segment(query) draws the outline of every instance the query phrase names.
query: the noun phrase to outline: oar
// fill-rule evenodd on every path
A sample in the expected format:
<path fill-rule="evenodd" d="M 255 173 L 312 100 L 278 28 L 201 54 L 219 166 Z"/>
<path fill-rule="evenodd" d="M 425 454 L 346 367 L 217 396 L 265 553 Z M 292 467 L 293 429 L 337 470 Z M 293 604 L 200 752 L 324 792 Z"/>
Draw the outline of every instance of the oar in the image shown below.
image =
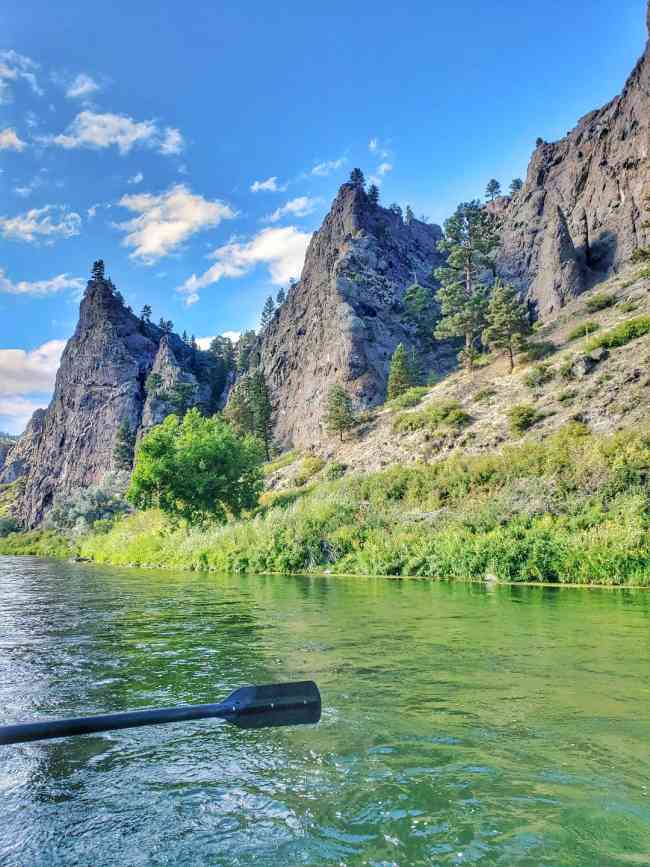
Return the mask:
<path fill-rule="evenodd" d="M 316 684 L 311 681 L 242 687 L 220 703 L 137 711 L 77 718 L 12 725 L 0 727 L 0 745 L 5 745 L 136 727 L 211 718 L 221 718 L 241 728 L 255 728 L 318 723 L 321 715 L 321 697 Z"/>

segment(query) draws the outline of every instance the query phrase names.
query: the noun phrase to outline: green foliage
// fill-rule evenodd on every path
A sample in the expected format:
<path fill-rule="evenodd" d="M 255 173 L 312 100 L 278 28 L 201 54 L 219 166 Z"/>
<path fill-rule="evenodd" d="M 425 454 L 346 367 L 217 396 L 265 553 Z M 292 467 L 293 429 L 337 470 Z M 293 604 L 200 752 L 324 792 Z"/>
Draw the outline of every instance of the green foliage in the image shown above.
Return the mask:
<path fill-rule="evenodd" d="M 129 422 L 125 419 L 118 429 L 113 452 L 113 461 L 116 469 L 120 471 L 130 471 L 133 465 L 136 437 L 136 432 L 130 426 Z"/>
<path fill-rule="evenodd" d="M 288 451 L 278 457 L 274 460 L 265 464 L 263 468 L 264 474 L 267 477 L 272 475 L 276 472 L 293 464 L 299 458 L 299 453 L 295 451 Z"/>
<path fill-rule="evenodd" d="M 536 365 L 529 370 L 524 378 L 524 382 L 526 386 L 532 389 L 535 389 L 540 387 L 554 378 L 555 372 L 553 368 L 547 363 L 544 363 Z"/>
<path fill-rule="evenodd" d="M 325 478 L 330 481 L 334 481 L 344 476 L 348 468 L 348 465 L 341 462 L 335 461 L 327 465 L 325 472 Z"/>
<path fill-rule="evenodd" d="M 495 396 L 497 393 L 496 389 L 488 386 L 478 391 L 473 397 L 473 401 L 479 403 L 484 402 Z"/>
<path fill-rule="evenodd" d="M 486 189 L 486 199 L 491 202 L 495 200 L 501 193 L 501 186 L 498 180 L 492 178 L 488 183 Z"/>
<path fill-rule="evenodd" d="M 520 404 L 511 407 L 507 414 L 510 430 L 515 435 L 521 435 L 542 419 L 543 417 L 534 406 L 526 404 Z"/>
<path fill-rule="evenodd" d="M 432 403 L 422 410 L 414 412 L 406 412 L 398 414 L 393 421 L 393 430 L 399 433 L 412 432 L 425 429 L 434 432 L 441 429 L 457 430 L 467 425 L 471 420 L 469 415 L 463 410 L 458 402 L 452 399 L 447 399 Z"/>
<path fill-rule="evenodd" d="M 630 313 L 636 311 L 638 308 L 638 303 L 632 300 L 628 300 L 621 303 L 617 306 L 617 311 L 623 313 Z"/>
<path fill-rule="evenodd" d="M 606 309 L 612 306 L 616 303 L 616 296 L 602 292 L 599 292 L 587 299 L 585 303 L 585 307 L 588 312 L 593 313 Z"/>
<path fill-rule="evenodd" d="M 261 315 L 261 326 L 264 330 L 269 324 L 273 318 L 275 310 L 275 303 L 272 296 L 268 296 L 263 307 Z"/>
<path fill-rule="evenodd" d="M 559 394 L 557 400 L 562 403 L 569 403 L 574 400 L 578 393 L 575 389 L 566 389 Z"/>
<path fill-rule="evenodd" d="M 396 397 L 387 402 L 386 406 L 392 409 L 405 409 L 417 406 L 429 392 L 430 388 L 426 386 L 416 386 L 407 389 Z"/>
<path fill-rule="evenodd" d="M 304 485 L 325 467 L 325 462 L 320 456 L 308 456 L 303 459 L 298 473 L 294 479 L 295 486 L 300 487 Z"/>
<path fill-rule="evenodd" d="M 286 293 L 284 289 L 280 288 L 277 293 L 276 298 L 276 304 L 278 308 L 282 306 L 286 299 Z"/>
<path fill-rule="evenodd" d="M 418 283 L 414 283 L 406 289 L 404 298 L 405 320 L 415 327 L 418 338 L 425 346 L 432 346 L 434 329 L 439 315 L 438 308 L 433 290 Z"/>
<path fill-rule="evenodd" d="M 103 260 L 99 259 L 94 262 L 92 268 L 91 274 L 93 280 L 98 281 L 103 281 L 105 278 L 105 265 Z"/>
<path fill-rule="evenodd" d="M 162 386 L 162 377 L 157 373 L 152 372 L 147 377 L 145 383 L 145 390 L 148 396 L 156 397 Z"/>
<path fill-rule="evenodd" d="M 523 188 L 523 182 L 520 178 L 516 178 L 511 182 L 509 190 L 511 197 L 516 196 Z"/>
<path fill-rule="evenodd" d="M 445 223 L 445 237 L 437 244 L 440 251 L 447 254 L 446 265 L 435 270 L 435 277 L 441 284 L 436 296 L 442 313 L 434 334 L 440 339 L 460 337 L 465 341 L 460 358 L 470 368 L 476 353 L 476 343 L 485 325 L 489 296 L 489 288 L 479 280 L 486 268 L 492 265 L 490 255 L 498 244 L 498 233 L 495 221 L 477 200 L 460 204 L 454 214 Z"/>
<path fill-rule="evenodd" d="M 10 556 L 33 556 L 64 559 L 71 557 L 76 553 L 76 543 L 58 531 L 40 529 L 35 531 L 11 533 L 5 536 L 0 536 L 0 554 Z"/>
<path fill-rule="evenodd" d="M 387 390 L 387 395 L 389 400 L 393 400 L 408 390 L 415 386 L 416 382 L 411 363 L 404 346 L 401 342 L 396 348 L 390 362 Z"/>
<path fill-rule="evenodd" d="M 631 341 L 647 334 L 650 332 L 650 316 L 644 315 L 625 321 L 612 329 L 600 334 L 589 341 L 586 348 L 589 352 L 602 347 L 610 349 L 620 347 Z"/>
<path fill-rule="evenodd" d="M 405 212 L 405 217 L 404 222 L 405 220 L 406 225 L 410 225 L 415 219 L 414 213 L 413 212 L 411 206 L 407 204 Z"/>
<path fill-rule="evenodd" d="M 368 200 L 369 204 L 373 207 L 377 207 L 379 203 L 380 195 L 379 187 L 374 183 L 369 186 L 367 193 Z"/>
<path fill-rule="evenodd" d="M 271 458 L 272 422 L 273 411 L 268 388 L 263 373 L 258 369 L 241 377 L 233 390 L 224 413 L 226 419 L 242 435 L 250 434 L 258 438 L 263 444 L 267 462 Z"/>
<path fill-rule="evenodd" d="M 644 264 L 650 261 L 650 248 L 637 248 L 633 253 L 631 257 L 631 262 L 635 264 Z"/>
<path fill-rule="evenodd" d="M 20 527 L 17 521 L 13 517 L 0 515 L 0 538 L 7 536 L 11 533 L 15 533 L 19 531 Z"/>
<path fill-rule="evenodd" d="M 145 304 L 142 309 L 140 314 L 140 318 L 143 323 L 149 324 L 151 320 L 152 310 L 151 305 Z"/>
<path fill-rule="evenodd" d="M 44 527 L 58 532 L 70 537 L 78 537 L 88 532 L 100 521 L 113 521 L 130 511 L 125 495 L 129 480 L 128 472 L 109 473 L 100 484 L 79 490 L 67 495 L 56 495 L 52 507 L 47 514 Z"/>
<path fill-rule="evenodd" d="M 539 361 L 547 357 L 557 351 L 557 347 L 552 341 L 537 341 L 535 342 L 529 342 L 526 347 L 526 351 L 524 354 L 524 361 L 531 362 Z"/>
<path fill-rule="evenodd" d="M 338 434 L 343 442 L 344 434 L 355 426 L 356 422 L 355 414 L 353 408 L 352 399 L 342 386 L 336 384 L 331 386 L 327 394 L 324 418 L 325 429 L 328 434 Z"/>
<path fill-rule="evenodd" d="M 601 326 L 596 322 L 590 321 L 586 321 L 572 329 L 567 338 L 568 341 L 572 341 L 586 337 L 600 329 Z"/>
<path fill-rule="evenodd" d="M 251 355 L 257 339 L 255 331 L 251 330 L 242 333 L 237 343 L 237 351 L 236 368 L 238 372 L 242 373 L 248 370 Z"/>
<path fill-rule="evenodd" d="M 353 168 L 353 169 L 350 175 L 350 182 L 356 186 L 364 188 L 365 184 L 365 178 L 363 173 L 360 168 Z"/>
<path fill-rule="evenodd" d="M 166 392 L 158 391 L 157 396 L 163 401 L 171 405 L 175 413 L 182 417 L 196 402 L 196 388 L 192 383 L 178 382 Z"/>
<path fill-rule="evenodd" d="M 497 278 L 493 287 L 487 311 L 487 326 L 483 333 L 483 341 L 493 349 L 504 351 L 508 356 L 510 372 L 514 370 L 514 353 L 522 348 L 525 338 L 531 331 L 526 305 L 519 300 L 518 293 L 514 287 L 504 284 Z"/>
<path fill-rule="evenodd" d="M 229 513 L 236 516 L 256 505 L 262 488 L 262 449 L 258 440 L 250 436 L 239 437 L 232 428 L 219 417 L 205 418 L 195 409 L 190 409 L 181 421 L 176 415 L 171 415 L 144 436 L 137 453 L 135 466 L 127 497 L 133 505 L 141 509 L 157 507 L 175 519 L 184 519 L 190 524 L 199 524 L 209 521 L 223 521 Z"/>

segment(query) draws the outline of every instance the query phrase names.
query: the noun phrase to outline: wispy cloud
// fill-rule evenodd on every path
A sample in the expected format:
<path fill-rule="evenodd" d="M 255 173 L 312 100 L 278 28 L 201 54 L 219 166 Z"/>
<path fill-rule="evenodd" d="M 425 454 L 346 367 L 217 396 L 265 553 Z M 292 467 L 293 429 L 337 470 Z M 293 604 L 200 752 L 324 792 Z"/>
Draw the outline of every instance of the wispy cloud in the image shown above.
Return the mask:
<path fill-rule="evenodd" d="M 57 237 L 68 238 L 79 234 L 81 225 L 81 217 L 75 212 L 70 211 L 64 206 L 47 205 L 39 209 L 32 209 L 23 214 L 12 217 L 0 217 L 0 233 L 5 238 L 30 242 L 37 242 L 41 240 L 51 242 Z"/>
<path fill-rule="evenodd" d="M 128 116 L 109 113 L 96 113 L 87 109 L 79 113 L 64 132 L 56 136 L 41 139 L 43 143 L 56 145 L 66 149 L 86 148 L 91 149 L 105 149 L 115 146 L 121 155 L 127 154 L 136 146 L 140 145 L 155 149 L 165 155 L 178 154 L 184 146 L 182 134 L 177 130 L 170 128 L 160 129 L 154 120 L 137 121 Z"/>
<path fill-rule="evenodd" d="M 391 152 L 387 144 L 381 142 L 379 138 L 375 137 L 370 139 L 368 146 L 369 151 L 381 159 L 384 160 L 390 157 Z"/>
<path fill-rule="evenodd" d="M 87 214 L 88 218 L 93 219 L 97 214 L 100 209 L 111 209 L 113 204 L 107 203 L 95 203 L 87 209 Z"/>
<path fill-rule="evenodd" d="M 13 98 L 13 85 L 21 80 L 25 80 L 36 95 L 42 96 L 44 92 L 37 81 L 36 71 L 39 65 L 29 58 L 18 53 L 12 49 L 8 50 L 0 50 L 0 104 L 5 104 L 11 102 Z"/>
<path fill-rule="evenodd" d="M 124 195 L 118 204 L 138 215 L 116 226 L 127 234 L 122 243 L 133 250 L 130 256 L 149 265 L 172 252 L 193 235 L 203 230 L 217 226 L 221 221 L 234 218 L 237 214 L 230 206 L 219 200 L 207 200 L 203 196 L 192 193 L 184 184 L 179 184 L 158 195 L 148 193 Z"/>
<path fill-rule="evenodd" d="M 9 127 L 0 131 L 0 150 L 12 150 L 18 152 L 23 151 L 27 145 L 25 141 L 22 141 L 14 129 Z"/>
<path fill-rule="evenodd" d="M 131 185 L 135 185 L 139 184 L 144 180 L 144 176 L 142 172 L 138 172 L 132 176 L 128 179 L 127 183 Z"/>
<path fill-rule="evenodd" d="M 199 277 L 195 273 L 176 290 L 185 295 L 187 305 L 192 304 L 199 300 L 199 290 L 217 282 L 224 278 L 234 278 L 243 276 L 261 264 L 267 266 L 272 284 L 279 285 L 287 283 L 290 278 L 300 276 L 307 247 L 311 238 L 311 234 L 301 232 L 294 226 L 279 228 L 266 228 L 247 241 L 234 240 L 227 244 L 217 248 L 210 256 L 216 263 Z"/>
<path fill-rule="evenodd" d="M 100 90 L 100 86 L 90 75 L 83 73 L 79 73 L 68 85 L 66 91 L 66 97 L 69 99 L 86 99 L 92 94 Z"/>
<path fill-rule="evenodd" d="M 86 282 L 81 278 L 71 277 L 65 273 L 45 280 L 31 281 L 24 280 L 15 282 L 6 276 L 4 269 L 0 268 L 0 293 L 5 293 L 17 295 L 25 295 L 41 297 L 59 293 L 68 289 L 80 290 L 84 288 Z"/>
<path fill-rule="evenodd" d="M 346 157 L 342 157 L 335 160 L 324 161 L 317 164 L 311 169 L 311 174 L 317 176 L 323 177 L 328 175 L 339 168 L 344 165 L 346 161 Z"/>
<path fill-rule="evenodd" d="M 250 191 L 254 193 L 263 191 L 278 192 L 286 190 L 286 185 L 283 186 L 278 184 L 278 179 L 276 175 L 263 181 L 255 180 L 250 187 Z"/>
<path fill-rule="evenodd" d="M 307 196 L 301 196 L 289 201 L 284 205 L 280 207 L 270 214 L 263 218 L 263 221 L 273 223 L 277 222 L 286 216 L 297 217 L 303 217 L 312 213 L 320 202 L 320 198 L 311 198 Z"/>
<path fill-rule="evenodd" d="M 32 180 L 25 184 L 15 186 L 14 191 L 17 195 L 23 198 L 29 197 L 34 191 L 42 186 L 44 182 L 41 174 L 33 176 Z"/>
<path fill-rule="evenodd" d="M 38 392 L 45 392 L 51 390 L 54 384 L 55 377 L 66 341 L 60 340 L 53 340 L 45 343 L 30 352 L 22 349 L 0 349 L 0 395 L 22 395 Z"/>
<path fill-rule="evenodd" d="M 18 396 L 11 395 L 4 397 L 0 396 L 0 428 L 12 434 L 18 434 L 22 433 L 33 414 L 38 408 L 43 408 L 47 401 L 36 400 Z"/>

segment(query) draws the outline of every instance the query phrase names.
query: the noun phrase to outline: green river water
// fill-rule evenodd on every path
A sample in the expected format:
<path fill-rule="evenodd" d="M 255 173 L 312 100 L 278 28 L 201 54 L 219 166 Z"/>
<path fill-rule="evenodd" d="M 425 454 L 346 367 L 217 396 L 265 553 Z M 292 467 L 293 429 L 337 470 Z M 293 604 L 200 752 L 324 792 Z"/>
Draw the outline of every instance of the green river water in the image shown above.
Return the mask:
<path fill-rule="evenodd" d="M 220 577 L 110 569 L 25 558 L 0 558 L 0 723 L 217 700 L 245 683 L 314 678 L 322 689 L 324 716 L 318 727 L 243 731 L 210 721 L 0 748 L 0 865 L 410 865 L 650 865 L 650 592 L 501 587 L 409 581 L 292 577 Z"/>

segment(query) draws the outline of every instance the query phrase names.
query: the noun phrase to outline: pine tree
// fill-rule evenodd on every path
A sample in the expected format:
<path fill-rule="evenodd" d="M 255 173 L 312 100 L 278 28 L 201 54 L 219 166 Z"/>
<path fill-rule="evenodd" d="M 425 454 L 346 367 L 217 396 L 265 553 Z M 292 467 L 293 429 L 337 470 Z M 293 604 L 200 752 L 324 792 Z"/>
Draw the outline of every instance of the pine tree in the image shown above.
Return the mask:
<path fill-rule="evenodd" d="M 128 421 L 124 420 L 118 429 L 113 452 L 113 461 L 116 469 L 131 472 L 133 465 L 136 438 L 135 433 L 131 428 Z"/>
<path fill-rule="evenodd" d="M 172 333 L 174 325 L 171 320 L 165 320 L 162 316 L 159 322 L 159 328 L 165 333 Z"/>
<path fill-rule="evenodd" d="M 96 281 L 103 281 L 105 276 L 105 268 L 104 261 L 100 259 L 94 262 L 92 268 L 92 279 Z"/>
<path fill-rule="evenodd" d="M 409 357 L 403 344 L 401 342 L 396 348 L 390 362 L 387 392 L 387 396 L 389 400 L 396 398 L 414 385 L 413 371 L 411 365 Z"/>
<path fill-rule="evenodd" d="M 223 413 L 224 417 L 236 430 L 240 435 L 251 434 L 254 429 L 254 418 L 250 398 L 250 377 L 247 375 L 240 377 L 230 394 L 226 407 Z"/>
<path fill-rule="evenodd" d="M 501 195 L 501 186 L 498 180 L 492 179 L 487 183 L 486 193 L 486 197 L 489 201 L 493 202 L 497 196 Z"/>
<path fill-rule="evenodd" d="M 328 391 L 324 416 L 324 420 L 326 431 L 331 434 L 339 434 L 341 442 L 343 441 L 344 433 L 349 430 L 355 425 L 356 421 L 351 398 L 342 386 L 336 384 L 331 386 Z"/>
<path fill-rule="evenodd" d="M 142 323 L 150 323 L 152 313 L 152 309 L 149 304 L 145 304 L 142 309 L 140 316 Z"/>
<path fill-rule="evenodd" d="M 510 187 L 510 195 L 513 197 L 521 191 L 523 187 L 523 182 L 520 178 L 516 178 L 511 181 Z"/>
<path fill-rule="evenodd" d="M 514 369 L 514 352 L 522 348 L 525 338 L 531 331 L 526 305 L 519 300 L 518 294 L 514 287 L 504 284 L 498 278 L 494 285 L 487 313 L 487 326 L 483 334 L 484 342 L 494 349 L 504 350 L 508 355 L 510 374 Z"/>
<path fill-rule="evenodd" d="M 365 178 L 363 173 L 360 168 L 354 168 L 351 173 L 350 178 L 350 183 L 354 184 L 355 186 L 363 188 L 365 185 Z"/>
<path fill-rule="evenodd" d="M 414 214 L 409 204 L 406 206 L 405 217 L 405 222 L 407 225 L 412 223 L 415 218 Z"/>
<path fill-rule="evenodd" d="M 437 248 L 448 256 L 446 265 L 435 270 L 435 276 L 441 285 L 436 295 L 442 315 L 434 334 L 440 339 L 459 337 L 464 338 L 464 347 L 459 356 L 462 362 L 471 369 L 476 353 L 476 343 L 484 328 L 490 289 L 480 279 L 486 268 L 493 267 L 489 256 L 498 244 L 498 234 L 495 221 L 477 200 L 459 204 L 456 211 L 445 223 L 445 236 Z"/>
<path fill-rule="evenodd" d="M 407 288 L 404 296 L 405 320 L 415 327 L 418 338 L 423 344 L 431 344 L 433 340 L 433 333 L 438 317 L 438 309 L 433 290 L 416 282 Z"/>
<path fill-rule="evenodd" d="M 395 214 L 401 219 L 403 219 L 403 214 L 402 209 L 399 204 L 395 203 L 393 203 L 389 206 L 389 210 Z"/>
<path fill-rule="evenodd" d="M 248 389 L 248 398 L 251 406 L 253 430 L 251 432 L 261 440 L 264 446 L 267 462 L 271 457 L 272 423 L 272 408 L 268 388 L 264 376 L 258 369 L 250 378 Z"/>
<path fill-rule="evenodd" d="M 268 326 L 272 319 L 275 311 L 275 304 L 272 297 L 268 296 L 262 310 L 261 317 L 261 328 L 264 329 Z"/>
<path fill-rule="evenodd" d="M 276 298 L 276 304 L 278 307 L 282 306 L 286 299 L 286 295 L 285 291 L 282 287 L 278 292 Z"/>
<path fill-rule="evenodd" d="M 186 330 L 184 330 L 181 336 L 182 339 L 185 344 L 188 344 L 189 342 L 189 338 Z"/>
<path fill-rule="evenodd" d="M 373 183 L 369 188 L 367 194 L 370 205 L 374 207 L 378 206 L 379 202 L 380 194 L 379 187 Z"/>
<path fill-rule="evenodd" d="M 256 341 L 256 336 L 255 331 L 250 330 L 242 333 L 237 344 L 237 358 L 236 367 L 238 372 L 242 373 L 247 370 L 251 353 Z"/>

